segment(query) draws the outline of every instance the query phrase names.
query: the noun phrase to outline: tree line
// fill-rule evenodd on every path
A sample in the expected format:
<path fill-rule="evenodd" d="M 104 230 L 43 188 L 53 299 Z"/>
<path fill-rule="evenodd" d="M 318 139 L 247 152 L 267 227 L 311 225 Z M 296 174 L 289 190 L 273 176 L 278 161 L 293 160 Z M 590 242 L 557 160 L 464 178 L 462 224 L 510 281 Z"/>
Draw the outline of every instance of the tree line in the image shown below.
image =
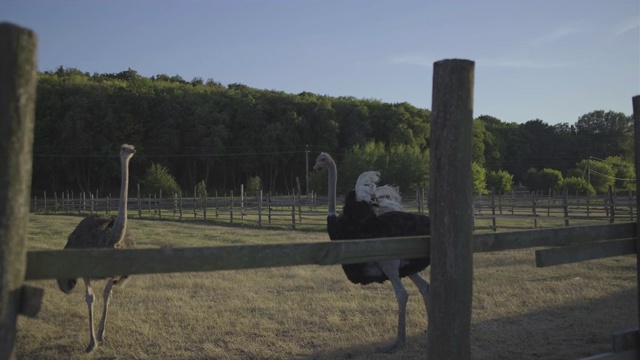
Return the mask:
<path fill-rule="evenodd" d="M 131 165 L 131 181 L 141 183 L 146 192 L 155 191 L 158 185 L 149 179 L 159 172 L 171 180 L 173 188 L 192 194 L 195 183 L 210 190 L 239 189 L 240 184 L 252 183 L 266 191 L 289 192 L 302 182 L 302 192 L 306 191 L 306 175 L 320 151 L 329 152 L 339 164 L 339 190 L 343 192 L 353 185 L 360 171 L 373 169 L 382 171 L 384 182 L 397 184 L 405 193 L 424 187 L 428 182 L 430 111 L 404 103 L 385 103 L 375 99 L 360 99 L 352 97 L 334 97 L 306 92 L 291 94 L 280 91 L 256 89 L 238 83 L 225 86 L 212 79 L 195 78 L 189 82 L 178 76 L 160 75 L 145 77 L 130 69 L 118 73 L 90 74 L 77 69 L 60 67 L 55 71 L 41 72 L 39 76 L 35 131 L 32 192 L 61 191 L 71 188 L 83 191 L 118 192 L 120 178 L 117 150 L 122 142 L 136 145 L 137 153 Z M 474 173 L 484 173 L 485 180 L 478 180 L 481 188 L 494 173 L 510 176 L 514 185 L 530 179 L 532 170 L 554 169 L 565 175 L 584 159 L 616 157 L 621 162 L 632 163 L 631 115 L 598 110 L 581 116 L 575 124 L 548 125 L 538 118 L 519 125 L 483 115 L 474 120 Z M 310 171 L 309 190 L 326 191 L 326 174 Z"/>

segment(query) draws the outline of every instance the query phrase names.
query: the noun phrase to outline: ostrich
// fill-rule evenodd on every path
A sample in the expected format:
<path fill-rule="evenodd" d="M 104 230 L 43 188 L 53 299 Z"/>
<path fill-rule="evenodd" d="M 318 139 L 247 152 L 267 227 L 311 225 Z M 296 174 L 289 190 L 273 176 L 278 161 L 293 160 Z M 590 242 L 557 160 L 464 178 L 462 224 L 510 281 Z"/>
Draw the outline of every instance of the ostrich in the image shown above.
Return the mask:
<path fill-rule="evenodd" d="M 379 178 L 379 172 L 366 172 L 360 175 L 355 189 L 347 194 L 342 215 L 336 213 L 336 194 L 337 172 L 336 164 L 328 153 L 322 153 L 317 157 L 314 169 L 327 167 L 329 177 L 327 229 L 331 240 L 341 240 L 426 235 L 430 235 L 430 220 L 427 216 L 399 211 L 403 208 L 398 203 L 399 195 L 387 188 L 376 193 L 375 183 Z M 420 259 L 388 260 L 357 264 L 344 264 L 343 269 L 348 279 L 355 284 L 382 283 L 387 280 L 391 282 L 398 305 L 398 323 L 396 341 L 382 351 L 392 352 L 404 346 L 406 339 L 406 309 L 408 294 L 401 281 L 401 277 L 409 277 L 417 287 L 424 301 L 427 314 L 429 317 L 429 285 L 418 273 L 430 265 L 430 258 L 418 258 Z"/>
<path fill-rule="evenodd" d="M 134 245 L 128 238 L 126 229 L 127 223 L 128 175 L 129 162 L 135 152 L 134 145 L 123 144 L 120 150 L 121 174 L 121 188 L 118 215 L 117 217 L 102 215 L 92 215 L 83 219 L 69 236 L 65 249 L 86 248 L 113 248 L 117 249 L 130 248 Z M 93 311 L 94 295 L 91 285 L 91 279 L 86 277 L 83 278 L 86 289 L 86 302 L 88 307 L 90 334 L 90 341 L 86 351 L 88 353 L 92 352 L 98 344 L 103 342 L 108 305 L 113 286 L 122 285 L 128 278 L 127 274 L 122 276 L 109 277 L 103 293 L 104 305 L 96 341 L 93 322 Z M 77 283 L 77 279 L 57 279 L 59 289 L 67 294 L 71 292 Z"/>

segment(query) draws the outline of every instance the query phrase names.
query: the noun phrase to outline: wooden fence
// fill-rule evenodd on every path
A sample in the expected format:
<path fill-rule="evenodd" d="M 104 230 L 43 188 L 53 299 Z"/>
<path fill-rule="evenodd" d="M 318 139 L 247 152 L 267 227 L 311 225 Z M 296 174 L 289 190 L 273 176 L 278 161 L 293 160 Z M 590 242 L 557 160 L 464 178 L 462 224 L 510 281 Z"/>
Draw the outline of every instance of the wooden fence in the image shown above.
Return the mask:
<path fill-rule="evenodd" d="M 319 197 L 314 193 L 302 196 L 294 194 L 274 195 L 257 192 L 254 196 L 247 193 L 235 196 L 232 190 L 219 196 L 183 197 L 176 193 L 172 199 L 153 196 L 130 198 L 128 205 L 131 217 L 174 221 L 193 220 L 209 221 L 216 224 L 227 224 L 263 228 L 319 229 L 325 225 L 327 197 Z M 633 221 L 637 218 L 635 195 L 629 191 L 596 196 L 546 196 L 530 192 L 514 192 L 504 195 L 476 195 L 473 200 L 474 216 L 474 230 L 506 230 L 564 226 L 604 222 L 618 222 Z M 37 214 L 87 215 L 97 213 L 114 214 L 119 204 L 119 198 L 96 198 L 94 194 L 68 191 L 48 196 L 46 192 L 39 197 L 33 196 L 30 210 Z M 419 193 L 416 197 L 403 197 L 403 206 L 410 212 L 427 212 L 428 203 Z"/>
<path fill-rule="evenodd" d="M 24 248 L 29 197 L 28 185 L 31 173 L 31 144 L 35 103 L 33 98 L 23 94 L 35 94 L 35 81 L 4 82 L 5 78 L 35 79 L 35 36 L 31 31 L 0 23 L 0 86 L 10 87 L 5 93 L 18 95 L 0 99 L 0 130 L 1 139 L 0 154 L 0 195 L 10 197 L 0 212 L 0 358 L 13 358 L 16 318 L 19 313 L 33 315 L 41 301 L 41 293 L 23 284 L 24 279 L 46 279 L 66 277 L 101 276 L 123 273 L 137 274 L 167 272 L 202 271 L 310 264 L 335 264 L 386 259 L 431 256 L 432 308 L 433 318 L 429 319 L 429 348 L 424 352 L 432 359 L 470 359 L 470 324 L 472 284 L 471 251 L 493 251 L 536 246 L 561 246 L 565 253 L 560 257 L 555 256 L 552 249 L 538 250 L 539 266 L 578 261 L 589 258 L 637 253 L 637 222 L 633 223 L 542 229 L 505 233 L 471 234 L 472 219 L 469 177 L 459 175 L 470 173 L 470 161 L 453 161 L 462 155 L 470 158 L 473 62 L 461 60 L 444 60 L 434 64 L 434 91 L 431 138 L 436 140 L 432 147 L 431 160 L 432 166 L 430 207 L 433 243 L 428 237 L 327 242 L 314 244 L 294 244 L 239 246 L 190 249 L 171 248 L 128 250 L 99 249 L 32 251 L 25 255 Z M 614 336 L 614 351 L 598 358 L 621 359 L 637 355 L 638 330 L 634 329 Z M 636 162 L 640 157 L 640 95 L 634 99 L 636 134 Z M 597 250 L 619 242 L 630 243 L 603 254 Z M 21 46 L 6 46 L 6 39 L 16 39 Z M 4 66 L 4 58 L 23 59 Z M 27 108 L 22 111 L 11 111 L 17 103 Z M 465 189 L 469 191 L 452 191 L 451 187 Z M 7 123 L 20 125 L 6 128 Z"/>
<path fill-rule="evenodd" d="M 272 195 L 268 192 L 265 197 L 261 190 L 253 197 L 244 192 L 239 196 L 233 196 L 235 192 L 231 191 L 220 196 L 184 197 L 177 193 L 171 198 L 163 198 L 158 195 L 143 197 L 138 193 L 137 197 L 128 199 L 128 207 L 131 217 L 137 217 L 141 219 L 175 220 L 179 221 L 191 219 L 222 223 L 246 225 L 258 227 L 278 227 L 289 226 L 294 229 L 306 219 L 311 224 L 317 225 L 324 222 L 327 213 L 317 209 L 319 203 L 315 194 L 304 196 L 294 194 L 286 195 Z M 118 209 L 119 198 L 96 198 L 93 194 L 79 193 L 75 197 L 73 191 L 60 192 L 60 196 L 56 193 L 51 197 L 45 192 L 41 198 L 34 196 L 31 203 L 31 211 L 37 214 L 61 214 L 70 215 L 74 214 L 83 215 L 99 213 L 111 214 Z"/>
<path fill-rule="evenodd" d="M 533 192 L 514 192 L 504 195 L 497 195 L 479 196 L 474 199 L 474 212 L 478 225 L 475 229 L 490 229 L 496 231 L 500 229 L 510 229 L 526 227 L 538 228 L 541 222 L 547 222 L 552 226 L 568 226 L 574 224 L 593 222 L 613 222 L 635 221 L 637 217 L 637 203 L 634 194 L 630 191 L 616 193 L 611 188 L 608 194 L 596 196 L 570 196 L 566 193 L 561 196 L 546 196 Z M 515 219 L 523 220 L 520 225 L 513 225 Z"/>

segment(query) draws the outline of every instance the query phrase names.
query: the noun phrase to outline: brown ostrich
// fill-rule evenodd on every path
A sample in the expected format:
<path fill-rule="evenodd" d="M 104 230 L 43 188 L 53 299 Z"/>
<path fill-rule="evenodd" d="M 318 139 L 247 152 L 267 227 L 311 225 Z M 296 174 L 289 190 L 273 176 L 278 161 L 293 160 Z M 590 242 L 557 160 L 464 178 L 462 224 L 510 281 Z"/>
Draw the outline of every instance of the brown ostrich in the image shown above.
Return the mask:
<path fill-rule="evenodd" d="M 123 144 L 120 149 L 121 175 L 121 189 L 118 213 L 117 217 L 104 215 L 92 215 L 83 219 L 69 236 L 65 249 L 89 248 L 112 248 L 117 249 L 130 248 L 134 245 L 128 238 L 126 229 L 127 223 L 128 175 L 129 161 L 135 153 L 134 145 Z M 98 344 L 103 342 L 108 305 L 113 286 L 122 285 L 128 277 L 127 275 L 109 277 L 103 293 L 104 305 L 97 338 L 93 327 L 93 305 L 95 297 L 91 285 L 91 278 L 83 277 L 86 289 L 86 302 L 88 306 L 90 334 L 90 341 L 86 351 L 88 353 L 92 352 Z M 77 279 L 58 279 L 57 282 L 60 289 L 65 293 L 70 293 L 77 283 Z"/>

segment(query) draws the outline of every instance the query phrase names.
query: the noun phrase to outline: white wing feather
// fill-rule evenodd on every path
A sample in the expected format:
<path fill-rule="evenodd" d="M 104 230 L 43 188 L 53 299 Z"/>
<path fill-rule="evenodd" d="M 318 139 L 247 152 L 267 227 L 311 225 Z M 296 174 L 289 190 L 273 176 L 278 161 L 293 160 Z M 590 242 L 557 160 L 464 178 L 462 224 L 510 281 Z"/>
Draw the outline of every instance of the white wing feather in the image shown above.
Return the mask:
<path fill-rule="evenodd" d="M 391 211 L 405 211 L 401 204 L 401 196 L 393 186 L 386 185 L 379 187 L 375 186 L 380 179 L 380 172 L 374 171 L 368 171 L 362 173 L 358 178 L 355 189 L 357 201 L 364 201 L 370 204 L 375 204 L 374 209 L 375 213 L 378 215 Z"/>

